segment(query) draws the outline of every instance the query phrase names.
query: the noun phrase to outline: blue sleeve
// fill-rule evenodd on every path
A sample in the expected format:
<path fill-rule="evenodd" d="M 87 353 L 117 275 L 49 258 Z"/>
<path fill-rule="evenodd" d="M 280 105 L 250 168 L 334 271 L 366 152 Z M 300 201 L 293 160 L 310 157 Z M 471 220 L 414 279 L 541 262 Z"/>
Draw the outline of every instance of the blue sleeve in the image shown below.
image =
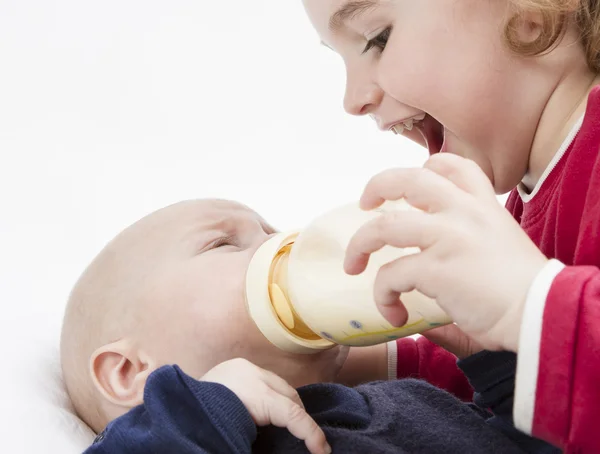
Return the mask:
<path fill-rule="evenodd" d="M 250 415 L 242 403 L 233 392 L 220 384 L 196 381 L 182 372 L 177 366 L 165 366 L 152 373 L 149 377 L 144 390 L 144 404 L 131 410 L 126 414 L 110 423 L 84 454 L 119 453 L 137 454 L 170 453 L 184 454 L 217 453 L 251 453 L 252 447 L 257 435 L 257 429 Z"/>
<path fill-rule="evenodd" d="M 474 390 L 474 403 L 483 410 L 490 410 L 494 415 L 505 419 L 512 425 L 512 415 L 516 370 L 516 355 L 509 352 L 497 352 L 483 351 L 458 362 L 459 367 L 467 377 Z"/>
<path fill-rule="evenodd" d="M 483 414 L 487 413 L 487 422 L 526 449 L 526 452 L 533 452 L 541 454 L 556 454 L 562 452 L 546 442 L 531 437 L 521 432 L 515 428 L 513 420 L 513 408 L 517 358 L 513 352 L 497 352 L 483 351 L 458 362 L 458 366 L 465 374 L 474 390 L 474 402 L 477 406 L 479 412 Z"/>

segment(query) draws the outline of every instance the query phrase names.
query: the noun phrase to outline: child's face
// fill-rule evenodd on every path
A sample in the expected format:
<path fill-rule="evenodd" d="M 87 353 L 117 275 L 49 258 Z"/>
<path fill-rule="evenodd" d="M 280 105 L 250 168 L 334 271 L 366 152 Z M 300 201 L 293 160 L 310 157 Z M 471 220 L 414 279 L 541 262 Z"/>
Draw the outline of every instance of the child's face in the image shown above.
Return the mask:
<path fill-rule="evenodd" d="M 318 0 L 303 0 L 306 10 L 323 43 L 330 47 L 343 58 L 347 72 L 347 84 L 344 102 L 345 110 L 354 115 L 370 114 L 384 130 L 405 119 L 424 113 L 431 116 L 424 122 L 431 153 L 439 152 L 443 141 L 445 151 L 473 159 L 482 167 L 500 193 L 515 187 L 527 170 L 528 154 L 545 101 L 524 101 L 532 92 L 539 97 L 540 83 L 527 61 L 510 53 L 503 42 L 503 29 L 509 16 L 508 2 L 493 0 L 384 0 L 378 1 Z M 425 141 L 418 129 L 403 132 L 408 137 L 424 145 Z M 371 39 L 373 46 L 366 46 Z"/>
<path fill-rule="evenodd" d="M 341 350 L 336 348 L 322 355 L 289 355 L 272 346 L 260 333 L 249 316 L 245 307 L 245 280 L 247 268 L 254 252 L 275 232 L 258 214 L 244 206 L 233 202 L 212 200 L 186 203 L 169 208 L 161 215 L 166 218 L 162 223 L 163 234 L 147 246 L 161 249 L 160 256 L 161 265 L 151 285 L 154 311 L 149 315 L 144 343 L 148 352 L 161 364 L 177 364 L 189 374 L 199 377 L 221 362 L 238 357 L 243 357 L 260 366 L 278 373 L 297 385 L 313 382 L 334 379 Z"/>

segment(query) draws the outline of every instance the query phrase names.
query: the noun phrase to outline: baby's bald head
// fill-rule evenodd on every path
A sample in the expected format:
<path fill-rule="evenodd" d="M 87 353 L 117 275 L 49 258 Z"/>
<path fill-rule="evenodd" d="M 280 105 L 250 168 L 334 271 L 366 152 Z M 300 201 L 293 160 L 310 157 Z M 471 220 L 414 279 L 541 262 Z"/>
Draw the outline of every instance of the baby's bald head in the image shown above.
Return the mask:
<path fill-rule="evenodd" d="M 159 308 L 150 311 L 153 300 L 151 296 L 153 283 L 164 265 L 164 249 L 167 242 L 165 235 L 170 231 L 168 227 L 174 216 L 189 207 L 189 203 L 182 203 L 153 213 L 124 230 L 103 249 L 82 274 L 71 293 L 65 313 L 61 341 L 61 358 L 66 385 L 78 413 L 83 416 L 93 429 L 98 430 L 105 424 L 107 418 L 98 404 L 97 390 L 93 381 L 94 372 L 90 360 L 97 349 L 121 339 L 137 340 L 144 332 L 145 319 Z"/>
<path fill-rule="evenodd" d="M 61 358 L 66 385 L 78 413 L 97 433 L 113 419 L 142 403 L 144 385 L 148 374 L 164 365 L 177 364 L 189 375 L 198 378 L 221 362 L 237 357 L 243 357 L 264 368 L 274 371 L 296 386 L 333 378 L 337 368 L 338 348 L 316 355 L 289 355 L 270 345 L 257 329 L 245 310 L 244 286 L 247 267 L 255 251 L 274 232 L 255 212 L 238 203 L 220 200 L 200 200 L 179 203 L 153 213 L 126 229 L 107 245 L 85 271 L 73 289 L 65 314 L 61 343 Z"/>

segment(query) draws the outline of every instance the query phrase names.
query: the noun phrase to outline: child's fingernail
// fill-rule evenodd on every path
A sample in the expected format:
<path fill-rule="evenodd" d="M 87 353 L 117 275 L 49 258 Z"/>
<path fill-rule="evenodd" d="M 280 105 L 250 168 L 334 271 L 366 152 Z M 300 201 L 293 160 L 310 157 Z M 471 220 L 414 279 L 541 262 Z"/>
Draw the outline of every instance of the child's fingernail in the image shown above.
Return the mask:
<path fill-rule="evenodd" d="M 367 198 L 363 196 L 360 200 L 359 203 L 359 208 L 364 211 L 370 211 L 373 207 L 373 203 Z"/>
<path fill-rule="evenodd" d="M 330 446 L 326 443 L 324 447 L 324 453 L 327 454 L 331 454 L 332 452 L 332 450 Z"/>
<path fill-rule="evenodd" d="M 347 255 L 346 255 L 344 259 L 344 263 L 343 264 L 344 268 L 346 271 L 351 267 L 352 263 L 353 260 L 351 256 Z"/>

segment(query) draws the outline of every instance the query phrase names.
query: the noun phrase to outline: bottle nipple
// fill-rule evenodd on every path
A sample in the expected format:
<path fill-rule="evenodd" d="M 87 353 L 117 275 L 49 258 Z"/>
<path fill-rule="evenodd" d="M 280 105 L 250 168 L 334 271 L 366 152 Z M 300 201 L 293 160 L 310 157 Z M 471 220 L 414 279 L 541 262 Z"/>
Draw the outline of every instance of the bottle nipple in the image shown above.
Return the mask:
<path fill-rule="evenodd" d="M 295 327 L 295 322 L 293 313 L 291 309 L 288 301 L 280 287 L 276 284 L 272 283 L 269 287 L 271 300 L 274 308 L 279 318 L 284 324 L 288 329 L 293 331 Z"/>
<path fill-rule="evenodd" d="M 296 312 L 290 300 L 288 292 L 288 262 L 293 243 L 290 243 L 281 249 L 273 260 L 271 267 L 271 272 L 269 278 L 269 294 L 273 308 L 282 323 L 295 335 L 303 339 L 316 340 L 321 338 L 311 330 Z"/>

